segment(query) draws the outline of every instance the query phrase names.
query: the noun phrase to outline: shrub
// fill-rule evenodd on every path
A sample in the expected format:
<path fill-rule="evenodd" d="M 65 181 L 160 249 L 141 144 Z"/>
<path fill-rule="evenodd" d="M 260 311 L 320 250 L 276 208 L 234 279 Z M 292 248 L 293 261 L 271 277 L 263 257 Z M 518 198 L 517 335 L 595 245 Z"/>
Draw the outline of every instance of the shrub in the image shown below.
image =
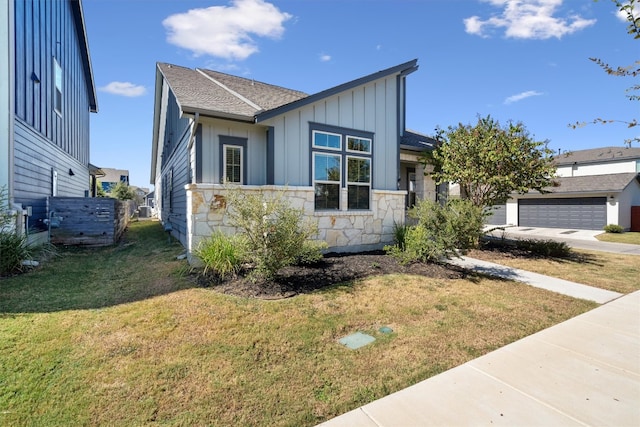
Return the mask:
<path fill-rule="evenodd" d="M 241 235 L 227 236 L 220 231 L 216 231 L 208 238 L 200 243 L 193 253 L 201 259 L 204 265 L 204 274 L 211 270 L 218 275 L 222 279 L 231 274 L 237 273 L 245 259 L 246 245 L 246 239 Z"/>
<path fill-rule="evenodd" d="M 249 259 L 255 266 L 253 274 L 254 278 L 271 279 L 282 268 L 296 263 L 302 255 L 307 256 L 314 252 L 305 242 L 318 233 L 318 229 L 316 224 L 304 218 L 302 209 L 291 208 L 283 193 L 268 198 L 262 191 L 253 193 L 230 187 L 227 196 L 229 201 L 228 210 L 231 225 L 235 226 L 247 239 L 247 255 Z"/>
<path fill-rule="evenodd" d="M 404 233 L 404 248 L 398 243 L 392 247 L 388 246 L 384 249 L 404 263 L 414 261 L 435 261 L 458 254 L 459 249 L 463 251 L 477 246 L 483 228 L 484 216 L 482 210 L 467 200 L 455 199 L 441 205 L 435 202 L 424 200 L 419 201 L 409 214 L 418 221 L 416 225 L 407 227 Z"/>
<path fill-rule="evenodd" d="M 303 244 L 299 254 L 297 255 L 295 264 L 300 265 L 313 265 L 319 263 L 323 258 L 323 251 L 329 247 L 325 241 L 311 240 L 306 240 Z"/>
<path fill-rule="evenodd" d="M 409 226 L 405 224 L 398 224 L 394 222 L 393 232 L 394 236 L 395 245 L 402 251 L 406 250 L 405 249 L 406 236 Z"/>
<path fill-rule="evenodd" d="M 572 253 L 570 247 L 564 242 L 549 240 L 529 239 L 515 240 L 515 248 L 522 250 L 527 251 L 533 254 L 545 257 L 564 258 L 570 257 Z"/>
<path fill-rule="evenodd" d="M 605 232 L 610 233 L 623 233 L 624 229 L 623 227 L 617 224 L 608 224 L 603 228 Z"/>
<path fill-rule="evenodd" d="M 0 231 L 0 275 L 3 275 L 23 270 L 22 262 L 31 258 L 31 250 L 26 241 L 26 236 L 22 236 L 15 232 L 4 231 Z"/>

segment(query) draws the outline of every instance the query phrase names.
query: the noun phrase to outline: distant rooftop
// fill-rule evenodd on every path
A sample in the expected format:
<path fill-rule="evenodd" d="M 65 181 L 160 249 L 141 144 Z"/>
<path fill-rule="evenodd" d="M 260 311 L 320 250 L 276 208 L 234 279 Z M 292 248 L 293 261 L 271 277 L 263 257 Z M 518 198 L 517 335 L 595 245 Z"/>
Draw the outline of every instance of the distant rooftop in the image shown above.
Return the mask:
<path fill-rule="evenodd" d="M 609 162 L 613 160 L 636 159 L 640 159 L 640 148 L 616 147 L 606 147 L 602 148 L 591 149 L 572 151 L 555 156 L 554 161 L 558 165 L 590 163 Z"/>

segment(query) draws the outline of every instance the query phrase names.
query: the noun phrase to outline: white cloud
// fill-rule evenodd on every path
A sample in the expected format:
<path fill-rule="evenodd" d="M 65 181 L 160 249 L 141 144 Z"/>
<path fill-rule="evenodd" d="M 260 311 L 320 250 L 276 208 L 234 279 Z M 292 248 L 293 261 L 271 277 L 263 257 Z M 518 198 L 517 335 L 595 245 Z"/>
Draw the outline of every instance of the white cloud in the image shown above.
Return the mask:
<path fill-rule="evenodd" d="M 129 97 L 136 97 L 144 95 L 146 92 L 145 86 L 137 85 L 129 82 L 122 82 L 114 81 L 100 88 L 101 91 L 117 95 Z"/>
<path fill-rule="evenodd" d="M 520 101 L 527 98 L 535 96 L 539 96 L 543 95 L 543 93 L 535 91 L 526 91 L 521 93 L 507 97 L 504 102 L 504 104 L 509 104 Z"/>
<path fill-rule="evenodd" d="M 616 15 L 621 21 L 625 22 L 629 22 L 629 13 L 625 10 L 617 10 Z M 636 20 L 640 18 L 640 8 L 635 8 L 635 7 L 631 9 L 632 13 L 632 15 Z M 623 6 L 628 6 L 630 2 L 625 2 L 624 1 Z"/>
<path fill-rule="evenodd" d="M 169 16 L 162 22 L 167 31 L 167 42 L 192 51 L 196 56 L 207 55 L 233 60 L 243 60 L 258 51 L 258 46 L 251 36 L 264 37 L 275 39 L 281 37 L 284 32 L 283 23 L 290 19 L 292 15 L 282 12 L 272 4 L 261 0 L 232 0 L 229 6 L 216 6 L 200 9 L 192 9 L 187 12 Z"/>
<path fill-rule="evenodd" d="M 577 15 L 571 15 L 564 17 L 554 16 L 564 0 L 480 0 L 502 9 L 501 13 L 484 20 L 478 16 L 473 16 L 464 20 L 466 33 L 488 38 L 488 32 L 493 29 L 504 29 L 505 36 L 509 38 L 534 39 L 546 39 L 554 37 L 559 39 L 565 35 L 573 33 L 595 24 L 596 19 L 585 19 Z"/>
<path fill-rule="evenodd" d="M 327 62 L 331 60 L 332 59 L 331 55 L 325 54 L 324 53 L 319 55 L 319 58 L 321 62 Z"/>

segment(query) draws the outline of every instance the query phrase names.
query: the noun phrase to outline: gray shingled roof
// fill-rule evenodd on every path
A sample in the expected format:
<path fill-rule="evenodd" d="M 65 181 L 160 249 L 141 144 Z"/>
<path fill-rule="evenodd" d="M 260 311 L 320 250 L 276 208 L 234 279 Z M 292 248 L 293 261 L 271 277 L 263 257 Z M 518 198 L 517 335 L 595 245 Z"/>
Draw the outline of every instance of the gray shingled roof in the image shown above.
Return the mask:
<path fill-rule="evenodd" d="M 215 116 L 251 120 L 258 112 L 278 107 L 308 96 L 304 93 L 239 77 L 204 69 L 193 69 L 165 63 L 158 63 L 158 68 L 171 88 L 182 110 L 186 112 L 199 112 Z"/>
<path fill-rule="evenodd" d="M 554 158 L 556 164 L 558 165 L 591 163 L 608 162 L 627 159 L 640 159 L 640 148 L 616 147 L 605 147 L 600 148 L 574 151 L 559 155 Z"/>
<path fill-rule="evenodd" d="M 628 186 L 631 181 L 635 179 L 638 174 L 632 172 L 630 173 L 625 173 L 591 176 L 563 177 L 554 179 L 560 185 L 553 187 L 549 187 L 545 189 L 553 194 L 576 193 L 607 192 L 621 192 Z"/>
<path fill-rule="evenodd" d="M 437 141 L 433 138 L 428 136 L 414 131 L 406 130 L 401 138 L 400 144 L 402 149 L 417 151 L 432 150 L 435 148 Z"/>

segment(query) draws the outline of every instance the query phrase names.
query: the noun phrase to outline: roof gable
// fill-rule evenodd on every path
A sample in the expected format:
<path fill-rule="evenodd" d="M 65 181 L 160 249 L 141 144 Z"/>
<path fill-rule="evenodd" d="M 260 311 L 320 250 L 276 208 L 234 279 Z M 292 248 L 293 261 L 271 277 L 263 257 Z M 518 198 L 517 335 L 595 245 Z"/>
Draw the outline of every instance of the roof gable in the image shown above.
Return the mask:
<path fill-rule="evenodd" d="M 577 193 L 600 192 L 622 192 L 634 179 L 638 179 L 638 174 L 632 172 L 630 173 L 625 173 L 591 176 L 564 177 L 556 178 L 557 186 L 545 188 L 545 190 L 555 193 Z"/>
<path fill-rule="evenodd" d="M 295 109 L 296 109 L 342 92 L 352 89 L 393 74 L 399 73 L 403 75 L 407 75 L 417 70 L 417 58 L 405 63 L 368 75 L 334 87 L 306 97 L 302 99 L 258 114 L 256 118 L 256 122 L 260 122 Z"/>

